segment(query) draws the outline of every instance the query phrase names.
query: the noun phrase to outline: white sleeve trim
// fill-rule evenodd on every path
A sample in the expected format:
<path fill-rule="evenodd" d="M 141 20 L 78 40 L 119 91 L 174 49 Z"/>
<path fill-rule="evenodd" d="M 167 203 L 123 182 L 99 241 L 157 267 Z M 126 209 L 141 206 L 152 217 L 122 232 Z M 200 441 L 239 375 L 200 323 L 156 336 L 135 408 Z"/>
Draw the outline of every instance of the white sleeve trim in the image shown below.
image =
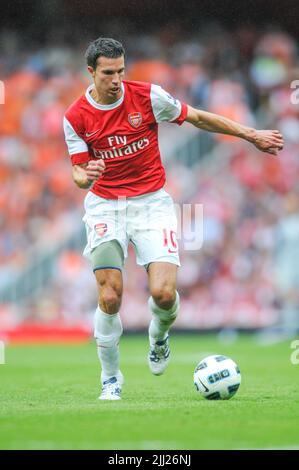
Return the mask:
<path fill-rule="evenodd" d="M 65 137 L 65 139 L 68 149 L 70 155 L 86 152 L 88 152 L 88 147 L 85 141 L 81 138 L 78 135 L 68 120 L 64 116 L 63 122 Z"/>
<path fill-rule="evenodd" d="M 152 83 L 151 87 L 151 91 L 150 95 L 153 112 L 157 123 L 161 122 L 166 121 L 170 122 L 176 120 L 180 116 L 182 107 L 180 101 L 174 98 L 161 87 Z"/>

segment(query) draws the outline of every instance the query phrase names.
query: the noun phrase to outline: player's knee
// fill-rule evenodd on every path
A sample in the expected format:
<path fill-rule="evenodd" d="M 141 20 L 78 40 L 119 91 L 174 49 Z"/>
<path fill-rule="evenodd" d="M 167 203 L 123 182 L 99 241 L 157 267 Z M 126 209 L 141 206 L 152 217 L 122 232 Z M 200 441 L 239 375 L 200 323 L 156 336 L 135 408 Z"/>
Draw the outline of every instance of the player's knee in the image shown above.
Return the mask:
<path fill-rule="evenodd" d="M 111 287 L 110 287 L 103 289 L 103 290 L 100 295 L 99 303 L 102 310 L 105 312 L 110 314 L 114 314 L 118 312 L 120 308 L 121 302 L 121 293 L 118 289 Z"/>
<path fill-rule="evenodd" d="M 162 309 L 166 310 L 170 310 L 173 306 L 176 300 L 176 289 L 171 287 L 164 287 L 160 288 L 156 288 L 152 290 L 151 294 L 157 306 Z"/>

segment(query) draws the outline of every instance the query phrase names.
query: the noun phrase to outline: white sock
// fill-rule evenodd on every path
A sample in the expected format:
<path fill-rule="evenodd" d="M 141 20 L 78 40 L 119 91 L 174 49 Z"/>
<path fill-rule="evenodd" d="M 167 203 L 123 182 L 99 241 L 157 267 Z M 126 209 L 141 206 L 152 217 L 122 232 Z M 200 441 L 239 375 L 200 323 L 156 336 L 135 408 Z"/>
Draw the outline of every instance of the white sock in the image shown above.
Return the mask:
<path fill-rule="evenodd" d="M 149 328 L 149 333 L 150 345 L 153 346 L 158 341 L 162 341 L 167 337 L 170 326 L 172 325 L 176 318 L 179 310 L 180 304 L 180 300 L 178 292 L 176 292 L 176 298 L 175 302 L 173 306 L 170 310 L 165 310 L 158 307 L 154 301 L 152 297 L 150 297 L 148 303 L 150 310 L 152 314 L 152 319 Z"/>
<path fill-rule="evenodd" d="M 96 339 L 98 356 L 102 367 L 101 378 L 102 382 L 118 374 L 119 370 L 119 340 L 123 330 L 119 313 L 113 314 L 108 314 L 104 312 L 98 307 L 95 313 L 94 324 L 94 335 Z"/>

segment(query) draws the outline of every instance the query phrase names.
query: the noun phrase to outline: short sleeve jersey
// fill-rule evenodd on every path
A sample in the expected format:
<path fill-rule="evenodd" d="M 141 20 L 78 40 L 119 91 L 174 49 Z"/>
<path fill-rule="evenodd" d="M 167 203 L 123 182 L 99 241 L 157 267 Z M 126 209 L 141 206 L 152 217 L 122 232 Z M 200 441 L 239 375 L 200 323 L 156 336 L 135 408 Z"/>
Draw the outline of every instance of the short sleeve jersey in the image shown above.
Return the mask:
<path fill-rule="evenodd" d="M 73 103 L 66 112 L 64 119 L 64 129 L 66 142 L 71 159 L 73 165 L 86 163 L 93 159 L 103 159 L 106 167 L 101 177 L 93 185 L 90 191 L 106 199 L 116 199 L 120 197 L 135 197 L 161 189 L 165 183 L 165 173 L 161 160 L 158 142 L 158 123 L 165 121 L 172 122 L 181 125 L 187 117 L 187 105 L 174 98 L 159 86 L 147 83 L 131 81 L 122 81 L 122 97 L 111 105 L 102 105 L 94 101 L 90 94 L 93 84 L 88 88 L 85 94 Z"/>

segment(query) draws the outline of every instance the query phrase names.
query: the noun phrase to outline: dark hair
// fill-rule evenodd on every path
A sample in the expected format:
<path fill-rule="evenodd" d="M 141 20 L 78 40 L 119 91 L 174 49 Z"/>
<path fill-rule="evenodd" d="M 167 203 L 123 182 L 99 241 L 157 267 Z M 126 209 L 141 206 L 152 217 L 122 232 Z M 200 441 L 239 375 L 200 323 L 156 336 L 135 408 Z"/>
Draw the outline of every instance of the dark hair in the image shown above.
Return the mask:
<path fill-rule="evenodd" d="M 109 58 L 117 58 L 125 55 L 125 51 L 123 45 L 118 41 L 111 38 L 102 38 L 100 37 L 89 44 L 85 54 L 85 57 L 87 61 L 88 66 L 90 66 L 95 70 L 97 66 L 97 59 L 101 56 Z"/>

